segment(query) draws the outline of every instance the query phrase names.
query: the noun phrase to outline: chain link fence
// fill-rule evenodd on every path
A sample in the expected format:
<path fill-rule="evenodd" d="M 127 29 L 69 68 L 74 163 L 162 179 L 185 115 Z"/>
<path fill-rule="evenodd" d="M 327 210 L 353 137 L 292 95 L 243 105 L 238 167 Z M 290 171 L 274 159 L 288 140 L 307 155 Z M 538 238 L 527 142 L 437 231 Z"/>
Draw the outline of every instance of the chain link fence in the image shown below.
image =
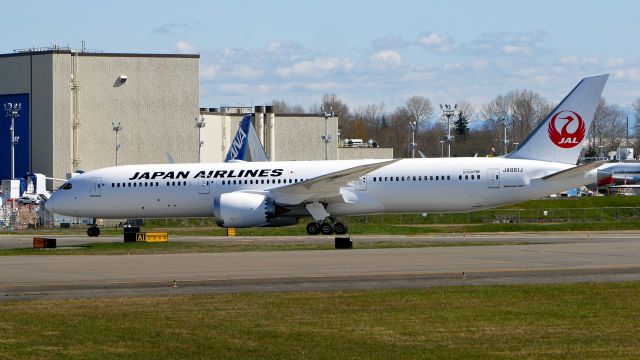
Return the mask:
<path fill-rule="evenodd" d="M 469 224 L 496 223 L 578 223 L 624 221 L 640 221 L 640 207 L 603 207 L 601 208 L 551 208 L 547 210 L 543 209 L 497 209 L 458 213 L 444 213 L 389 215 L 357 216 L 347 217 L 345 221 L 355 224 L 378 224 L 382 225 L 401 224 Z"/>
<path fill-rule="evenodd" d="M 602 207 L 600 208 L 571 208 L 529 209 L 497 209 L 458 213 L 401 214 L 358 216 L 351 216 L 343 217 L 344 221 L 350 224 L 361 224 L 384 225 L 403 224 L 428 225 L 508 223 L 574 223 L 640 221 L 640 207 Z M 77 219 L 73 218 L 54 221 L 54 217 L 41 206 L 21 205 L 13 208 L 6 207 L 0 208 L 0 230 L 50 228 L 59 227 L 61 222 L 69 223 L 70 227 L 80 226 L 84 227 L 90 219 Z M 204 218 L 168 218 L 140 220 L 144 225 L 154 227 L 217 227 L 212 216 Z M 114 220 L 110 221 L 100 221 L 99 225 L 119 227 L 125 224 L 128 220 Z M 300 219 L 301 223 L 307 223 L 310 219 Z"/>

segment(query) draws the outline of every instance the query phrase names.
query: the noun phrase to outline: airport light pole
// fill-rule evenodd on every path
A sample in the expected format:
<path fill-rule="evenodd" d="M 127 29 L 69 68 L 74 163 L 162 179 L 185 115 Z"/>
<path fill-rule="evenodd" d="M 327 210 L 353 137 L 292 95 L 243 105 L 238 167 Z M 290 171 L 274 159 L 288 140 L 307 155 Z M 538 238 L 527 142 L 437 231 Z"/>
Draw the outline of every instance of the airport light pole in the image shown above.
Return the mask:
<path fill-rule="evenodd" d="M 332 106 L 331 106 L 328 112 L 323 109 L 325 108 L 321 107 L 322 116 L 324 117 L 325 121 L 325 134 L 321 135 L 321 139 L 324 144 L 324 152 L 325 160 L 328 160 L 328 144 L 331 140 L 331 136 L 329 133 L 328 124 L 328 120 L 329 118 L 334 116 L 334 114 Z"/>
<path fill-rule="evenodd" d="M 122 130 L 122 126 L 120 122 L 119 121 L 117 125 L 113 122 L 112 123 L 112 129 L 115 133 L 115 165 L 118 166 L 118 158 L 120 147 L 118 136 L 118 133 Z"/>
<path fill-rule="evenodd" d="M 441 156 L 443 159 L 444 155 L 444 144 L 445 140 L 444 139 L 439 141 L 441 145 Z"/>
<path fill-rule="evenodd" d="M 417 145 L 415 142 L 415 135 L 417 128 L 417 123 L 416 121 L 412 121 L 411 123 L 410 121 L 410 127 L 412 134 L 412 140 L 410 144 L 410 148 L 412 152 L 412 158 L 415 158 L 415 152 Z"/>
<path fill-rule="evenodd" d="M 448 157 L 451 157 L 451 144 L 453 140 L 453 138 L 451 134 L 451 126 L 450 121 L 452 116 L 454 116 L 457 112 L 457 104 L 456 104 L 452 107 L 448 104 L 443 105 L 441 104 L 440 103 L 440 107 L 443 113 L 443 114 L 447 119 L 447 132 L 446 141 L 448 145 Z"/>
<path fill-rule="evenodd" d="M 504 155 L 508 154 L 507 153 L 507 146 L 510 141 L 510 140 L 507 139 L 507 125 L 508 125 L 505 117 L 502 117 L 502 124 L 504 128 L 504 136 L 503 141 Z"/>
<path fill-rule="evenodd" d="M 15 179 L 15 146 L 19 141 L 19 136 L 15 136 L 15 118 L 20 116 L 19 112 L 21 111 L 21 103 L 5 103 L 4 108 L 6 112 L 6 116 L 11 118 L 10 134 L 11 140 L 11 179 Z"/>
<path fill-rule="evenodd" d="M 206 125 L 204 116 L 199 118 L 197 117 L 196 116 L 195 121 L 196 126 L 198 129 L 198 163 L 202 162 L 201 161 L 201 149 L 203 146 L 203 142 L 201 139 L 201 129 Z"/>

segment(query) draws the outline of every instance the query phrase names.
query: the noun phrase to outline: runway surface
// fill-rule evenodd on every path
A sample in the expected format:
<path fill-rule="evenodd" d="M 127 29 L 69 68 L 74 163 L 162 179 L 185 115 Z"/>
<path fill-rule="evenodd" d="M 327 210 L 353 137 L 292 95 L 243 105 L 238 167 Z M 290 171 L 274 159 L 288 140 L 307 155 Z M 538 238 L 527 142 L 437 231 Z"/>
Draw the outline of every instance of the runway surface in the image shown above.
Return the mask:
<path fill-rule="evenodd" d="M 471 246 L 387 249 L 284 251 L 113 256 L 0 256 L 0 300 L 38 299 L 107 296 L 167 295 L 263 291 L 338 290 L 409 287 L 425 287 L 449 285 L 468 285 L 640 280 L 640 234 L 635 232 L 608 232 L 604 233 L 565 233 L 489 234 L 462 236 L 449 235 L 411 237 L 367 236 L 354 237 L 354 242 L 383 241 L 527 242 L 527 245 Z M 303 237 L 281 238 L 238 238 L 232 241 L 298 242 L 313 241 L 332 241 L 332 238 Z M 57 237 L 60 244 L 88 243 L 86 237 Z M 190 237 L 173 239 L 171 241 L 231 241 L 226 238 L 204 238 Z M 18 242 L 31 242 L 0 235 L 0 246 L 5 247 Z M 101 241 L 114 241 L 114 238 L 102 238 Z"/>

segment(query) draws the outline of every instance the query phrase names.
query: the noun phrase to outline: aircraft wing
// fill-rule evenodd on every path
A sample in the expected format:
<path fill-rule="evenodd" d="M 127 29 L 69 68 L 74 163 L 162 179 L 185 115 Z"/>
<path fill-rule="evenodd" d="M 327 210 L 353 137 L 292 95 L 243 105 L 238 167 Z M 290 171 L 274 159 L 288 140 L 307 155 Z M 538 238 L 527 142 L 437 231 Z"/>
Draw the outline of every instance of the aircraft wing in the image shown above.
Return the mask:
<path fill-rule="evenodd" d="M 343 201 L 339 191 L 341 187 L 349 186 L 351 182 L 357 181 L 361 177 L 370 172 L 399 161 L 399 159 L 396 159 L 357 166 L 316 177 L 305 181 L 270 190 L 269 195 L 273 200 L 281 204 L 296 205 L 314 201 L 325 201 L 330 202 L 339 199 Z"/>
<path fill-rule="evenodd" d="M 590 171 L 595 169 L 608 162 L 608 160 L 599 160 L 601 161 L 596 161 L 586 164 L 574 167 L 564 170 L 545 176 L 540 179 L 544 180 L 556 180 L 567 179 L 579 176 L 582 176 Z"/>

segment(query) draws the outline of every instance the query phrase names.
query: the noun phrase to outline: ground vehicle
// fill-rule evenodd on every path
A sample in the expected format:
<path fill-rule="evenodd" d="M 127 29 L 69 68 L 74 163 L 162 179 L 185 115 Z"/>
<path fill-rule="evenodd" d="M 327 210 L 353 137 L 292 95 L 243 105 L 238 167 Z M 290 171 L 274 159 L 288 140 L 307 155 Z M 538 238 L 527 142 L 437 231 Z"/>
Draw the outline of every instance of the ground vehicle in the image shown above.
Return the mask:
<path fill-rule="evenodd" d="M 18 201 L 21 204 L 26 204 L 24 205 L 30 204 L 35 205 L 39 205 L 41 201 L 40 197 L 36 195 L 32 194 L 25 194 L 19 198 Z"/>

